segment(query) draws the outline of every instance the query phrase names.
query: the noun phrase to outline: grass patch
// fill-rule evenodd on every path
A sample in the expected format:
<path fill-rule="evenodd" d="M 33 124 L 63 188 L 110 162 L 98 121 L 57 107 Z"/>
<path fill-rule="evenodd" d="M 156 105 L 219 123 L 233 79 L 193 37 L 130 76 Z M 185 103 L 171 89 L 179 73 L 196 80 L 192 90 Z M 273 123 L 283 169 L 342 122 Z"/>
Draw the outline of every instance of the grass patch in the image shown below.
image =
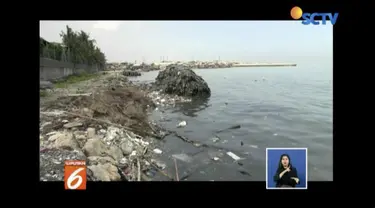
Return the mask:
<path fill-rule="evenodd" d="M 48 96 L 48 95 L 47 91 L 43 90 L 40 90 L 40 97 L 44 97 Z"/>
<path fill-rule="evenodd" d="M 82 74 L 74 75 L 70 75 L 65 78 L 65 80 L 56 82 L 54 85 L 57 88 L 63 88 L 67 87 L 67 85 L 76 83 L 88 80 L 95 78 L 99 76 L 99 74 L 95 73 L 80 73 Z"/>

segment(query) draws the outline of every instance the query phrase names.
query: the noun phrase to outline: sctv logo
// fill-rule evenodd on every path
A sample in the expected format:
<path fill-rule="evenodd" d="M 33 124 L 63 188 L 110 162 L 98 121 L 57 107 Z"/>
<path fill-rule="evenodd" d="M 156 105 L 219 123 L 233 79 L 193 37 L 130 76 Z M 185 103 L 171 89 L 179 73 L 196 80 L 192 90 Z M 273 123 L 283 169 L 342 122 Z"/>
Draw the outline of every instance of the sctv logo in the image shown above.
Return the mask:
<path fill-rule="evenodd" d="M 300 7 L 296 6 L 291 9 L 291 17 L 296 20 L 300 19 L 302 16 L 303 21 L 302 22 L 303 25 L 310 25 L 308 24 L 318 25 L 323 24 L 321 25 L 326 25 L 327 21 L 329 20 L 333 26 L 336 23 L 339 13 L 303 13 L 302 9 Z M 319 15 L 322 19 L 320 24 L 320 21 L 315 21 L 315 17 L 319 17 Z"/>

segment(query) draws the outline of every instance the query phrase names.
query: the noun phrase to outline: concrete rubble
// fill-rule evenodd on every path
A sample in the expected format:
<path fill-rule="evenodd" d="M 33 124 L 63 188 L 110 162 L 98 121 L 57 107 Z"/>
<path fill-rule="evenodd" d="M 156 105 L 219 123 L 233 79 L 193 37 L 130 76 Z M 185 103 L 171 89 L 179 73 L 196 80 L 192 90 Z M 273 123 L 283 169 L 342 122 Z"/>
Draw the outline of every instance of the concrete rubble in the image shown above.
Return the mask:
<path fill-rule="evenodd" d="M 85 160 L 88 168 L 87 173 L 89 181 L 129 181 L 150 180 L 149 175 L 150 170 L 157 171 L 165 169 L 166 164 L 153 158 L 153 155 L 163 152 L 155 146 L 155 139 L 162 137 L 164 131 L 147 119 L 148 111 L 153 110 L 155 104 L 147 93 L 134 87 L 129 83 L 121 85 L 114 83 L 122 78 L 115 79 L 109 75 L 104 75 L 101 87 L 97 87 L 90 96 L 68 96 L 64 93 L 56 99 L 43 102 L 40 112 L 40 181 L 63 181 L 64 165 L 64 160 Z M 154 149 L 158 150 L 155 154 Z"/>

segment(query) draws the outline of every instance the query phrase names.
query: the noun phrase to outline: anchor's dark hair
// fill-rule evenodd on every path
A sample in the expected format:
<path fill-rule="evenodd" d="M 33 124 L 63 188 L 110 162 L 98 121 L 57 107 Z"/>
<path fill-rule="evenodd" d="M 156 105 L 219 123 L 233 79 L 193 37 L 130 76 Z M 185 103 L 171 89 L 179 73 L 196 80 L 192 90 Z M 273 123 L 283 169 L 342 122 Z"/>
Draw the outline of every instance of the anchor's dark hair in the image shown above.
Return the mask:
<path fill-rule="evenodd" d="M 279 161 L 277 171 L 279 173 L 283 171 L 284 169 L 283 165 L 282 164 L 282 159 L 285 155 L 288 159 L 289 161 L 289 163 L 290 168 L 292 168 L 292 165 L 290 156 L 287 154 L 285 153 L 281 155 Z"/>

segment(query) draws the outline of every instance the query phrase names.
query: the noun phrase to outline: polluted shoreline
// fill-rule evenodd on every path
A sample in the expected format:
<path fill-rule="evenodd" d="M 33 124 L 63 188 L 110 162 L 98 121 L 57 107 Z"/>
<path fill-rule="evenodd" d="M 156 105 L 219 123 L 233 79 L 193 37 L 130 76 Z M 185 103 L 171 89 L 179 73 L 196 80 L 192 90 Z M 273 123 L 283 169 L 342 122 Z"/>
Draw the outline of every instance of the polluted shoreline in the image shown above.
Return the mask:
<path fill-rule="evenodd" d="M 50 94 L 54 94 L 55 98 L 41 103 L 40 116 L 40 181 L 62 181 L 64 177 L 64 160 L 85 160 L 87 165 L 87 177 L 89 181 L 142 181 L 165 180 L 177 181 L 186 179 L 188 174 L 178 173 L 177 163 L 186 162 L 191 162 L 192 158 L 184 153 L 171 155 L 167 157 L 174 160 L 174 167 L 167 167 L 166 161 L 160 160 L 157 156 L 164 155 L 164 150 L 158 146 L 166 137 L 171 136 L 178 138 L 185 143 L 198 147 L 206 147 L 207 145 L 191 140 L 175 131 L 166 129 L 160 125 L 160 121 L 150 121 L 150 114 L 155 111 L 172 108 L 177 104 L 190 102 L 194 99 L 208 98 L 211 92 L 206 82 L 190 69 L 179 66 L 172 66 L 160 72 L 155 82 L 151 84 L 135 84 L 128 80 L 123 73 L 104 73 L 99 78 L 87 83 L 81 83 L 71 89 L 50 89 Z M 187 125 L 186 121 L 181 121 L 175 125 L 178 129 Z M 226 153 L 231 157 L 236 161 L 241 159 L 231 152 Z M 211 156 L 212 161 L 220 160 L 218 156 Z M 164 178 L 154 179 L 156 173 Z M 73 93 L 76 89 L 79 88 L 79 93 Z"/>

